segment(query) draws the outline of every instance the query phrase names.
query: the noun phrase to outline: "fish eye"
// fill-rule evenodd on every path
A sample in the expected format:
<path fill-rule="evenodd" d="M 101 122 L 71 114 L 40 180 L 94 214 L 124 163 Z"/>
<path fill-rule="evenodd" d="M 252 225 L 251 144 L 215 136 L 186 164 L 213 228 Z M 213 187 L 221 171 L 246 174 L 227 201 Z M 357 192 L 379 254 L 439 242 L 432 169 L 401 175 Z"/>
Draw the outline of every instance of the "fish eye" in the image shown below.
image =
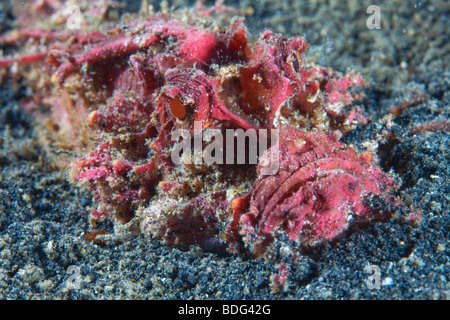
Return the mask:
<path fill-rule="evenodd" d="M 179 97 L 175 97 L 169 104 L 169 107 L 171 112 L 174 117 L 178 119 L 182 119 L 185 118 L 186 114 L 186 108 L 182 103 Z"/>

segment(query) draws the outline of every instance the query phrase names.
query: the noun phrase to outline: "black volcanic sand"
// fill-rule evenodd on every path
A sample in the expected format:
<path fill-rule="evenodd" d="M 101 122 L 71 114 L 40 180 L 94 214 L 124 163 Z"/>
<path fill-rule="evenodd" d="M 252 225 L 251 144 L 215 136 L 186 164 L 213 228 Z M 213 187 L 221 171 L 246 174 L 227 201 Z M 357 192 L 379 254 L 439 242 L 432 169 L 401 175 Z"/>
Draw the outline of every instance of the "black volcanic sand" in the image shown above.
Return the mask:
<path fill-rule="evenodd" d="M 450 240 L 449 133 L 441 131 L 409 135 L 410 130 L 427 122 L 449 118 L 449 57 L 450 45 L 447 19 L 450 7 L 448 1 L 378 1 L 381 11 L 381 29 L 368 30 L 366 8 L 375 1 L 291 1 L 261 0 L 240 2 L 234 5 L 242 8 L 253 7 L 254 14 L 246 18 L 251 34 L 256 35 L 266 28 L 291 36 L 303 35 L 311 46 L 307 55 L 320 65 L 332 67 L 340 71 L 360 71 L 368 81 L 364 99 L 360 102 L 372 116 L 373 122 L 352 132 L 344 140 L 357 146 L 381 131 L 384 125 L 379 121 L 393 106 L 418 94 L 427 94 L 428 100 L 413 104 L 392 120 L 393 137 L 380 146 L 379 156 L 384 170 L 391 170 L 401 177 L 403 183 L 399 193 L 404 202 L 423 214 L 420 224 L 415 226 L 392 219 L 352 233 L 336 244 L 328 244 L 319 252 L 300 258 L 293 268 L 286 291 L 276 294 L 271 292 L 269 279 L 277 267 L 261 260 L 246 260 L 242 257 L 222 257 L 193 247 L 188 251 L 182 251 L 139 237 L 113 244 L 98 245 L 87 242 L 83 236 L 88 230 L 88 206 L 92 205 L 91 194 L 68 183 L 64 172 L 55 172 L 37 141 L 32 119 L 18 108 L 18 100 L 24 93 L 4 83 L 0 92 L 0 299 L 450 299 Z M 9 29 L 13 20 L 7 0 L 0 3 L 0 22 L 3 30 Z M 380 269 L 380 288 L 371 288 L 366 281 L 370 275 L 364 268 L 370 265 Z M 68 289 L 69 269 L 72 264 L 80 268 L 79 289 Z M 139 1 L 132 1 L 122 11 L 137 11 Z"/>

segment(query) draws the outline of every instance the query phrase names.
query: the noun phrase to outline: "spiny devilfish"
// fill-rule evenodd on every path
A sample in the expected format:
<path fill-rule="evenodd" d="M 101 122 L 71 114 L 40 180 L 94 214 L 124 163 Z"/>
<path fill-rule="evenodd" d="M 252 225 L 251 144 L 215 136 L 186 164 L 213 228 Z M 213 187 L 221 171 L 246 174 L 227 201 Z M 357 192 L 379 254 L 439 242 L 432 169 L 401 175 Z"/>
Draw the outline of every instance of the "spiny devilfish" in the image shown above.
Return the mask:
<path fill-rule="evenodd" d="M 246 28 L 242 18 L 232 18 L 228 26 L 217 26 L 214 19 L 235 15 L 237 11 L 217 5 L 213 10 L 200 5 L 187 18 L 180 12 L 150 14 L 144 19 L 135 18 L 119 27 L 110 27 L 107 21 L 101 24 L 104 31 L 82 30 L 64 30 L 22 29 L 0 37 L 1 45 L 25 44 L 16 55 L 0 58 L 0 66 L 21 77 L 35 95 L 23 103 L 29 110 L 38 105 L 47 106 L 50 113 L 44 117 L 61 146 L 85 154 L 75 158 L 70 166 L 72 179 L 77 182 L 87 182 L 98 205 L 91 213 L 92 226 L 108 218 L 118 225 L 138 222 L 141 231 L 170 244 L 199 245 L 206 249 L 235 253 L 243 250 L 255 256 L 264 256 L 274 241 L 287 235 L 293 253 L 297 247 L 310 246 L 335 238 L 352 224 L 391 214 L 371 208 L 370 199 L 375 197 L 388 201 L 398 184 L 377 166 L 376 156 L 370 152 L 361 153 L 339 142 L 339 136 L 368 121 L 357 108 L 351 106 L 356 95 L 349 90 L 364 83 L 357 74 L 342 75 L 328 68 L 323 68 L 303 59 L 309 44 L 301 37 L 289 38 L 265 30 L 253 44 L 248 41 Z M 258 165 L 197 165 L 172 163 L 170 155 L 177 143 L 170 138 L 177 129 L 186 129 L 194 135 L 194 123 L 202 123 L 199 130 L 216 129 L 222 132 L 228 129 L 280 130 L 280 139 L 261 155 Z M 282 263 L 279 276 L 274 277 L 274 287 L 283 286 L 289 269 Z M 274 175 L 262 175 L 262 171 L 275 157 L 279 162 L 279 169 Z M 51 1 L 59 4 L 55 10 L 62 10 L 66 1 Z"/>

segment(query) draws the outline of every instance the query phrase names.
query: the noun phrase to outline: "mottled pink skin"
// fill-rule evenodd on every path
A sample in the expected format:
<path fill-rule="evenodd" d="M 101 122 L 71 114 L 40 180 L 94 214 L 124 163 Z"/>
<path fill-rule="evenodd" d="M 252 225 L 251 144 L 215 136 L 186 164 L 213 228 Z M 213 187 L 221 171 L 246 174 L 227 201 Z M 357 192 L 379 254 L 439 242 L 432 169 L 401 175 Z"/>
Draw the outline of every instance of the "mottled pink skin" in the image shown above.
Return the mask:
<path fill-rule="evenodd" d="M 83 44 L 92 43 L 93 41 L 105 39 L 105 35 L 101 33 L 96 31 L 88 32 L 83 32 L 75 33 L 67 30 L 59 31 L 51 31 L 39 28 L 35 28 L 31 29 L 17 30 L 12 33 L 0 34 L 0 44 L 8 44 L 10 45 L 23 43 L 30 40 L 34 40 L 39 41 L 42 43 L 52 43 L 60 41 L 66 41 L 73 36 L 76 40 L 76 42 Z"/>
<path fill-rule="evenodd" d="M 20 27 L 26 28 L 36 22 L 41 21 L 47 18 L 51 17 L 51 15 L 60 10 L 66 1 L 67 0 L 29 0 L 25 2 L 23 1 L 13 1 L 12 4 L 15 9 L 14 12 L 17 23 Z"/>
<path fill-rule="evenodd" d="M 326 94 L 323 99 L 322 104 L 330 115 L 335 116 L 341 116 L 343 115 L 348 117 L 350 123 L 358 116 L 361 121 L 366 121 L 361 115 L 352 114 L 346 115 L 344 112 L 344 107 L 351 105 L 353 100 L 357 97 L 357 94 L 351 92 L 351 88 L 364 85 L 364 80 L 357 74 L 352 74 L 342 77 L 334 71 L 328 68 L 316 67 L 310 70 L 312 79 L 315 79 L 321 83 L 321 86 Z"/>
<path fill-rule="evenodd" d="M 271 276 L 271 282 L 272 290 L 276 291 L 281 289 L 285 284 L 289 275 L 290 271 L 290 264 L 282 262 L 278 266 L 278 272 L 275 274 Z"/>
<path fill-rule="evenodd" d="M 230 206 L 226 196 L 226 190 L 221 190 L 203 195 L 197 196 L 187 200 L 181 199 L 173 200 L 169 198 L 160 199 L 158 204 L 153 203 L 144 210 L 151 211 L 144 218 L 145 220 L 142 226 L 144 232 L 150 233 L 155 237 L 162 240 L 171 245 L 176 244 L 185 246 L 198 245 L 207 250 L 224 253 L 226 243 L 218 237 L 218 229 L 219 222 L 217 216 L 218 211 L 226 212 Z M 170 192 L 171 188 L 180 188 L 182 183 L 174 182 L 168 182 L 158 186 L 166 192 Z M 161 212 L 161 200 L 165 208 L 170 212 Z"/>
<path fill-rule="evenodd" d="M 240 89 L 234 98 L 246 116 L 246 121 L 249 127 L 264 128 L 272 128 L 275 115 L 278 109 L 282 103 L 289 99 L 295 90 L 301 90 L 306 80 L 302 75 L 302 61 L 297 61 L 296 72 L 292 66 L 291 56 L 298 57 L 306 50 L 307 46 L 306 42 L 301 38 L 288 39 L 279 35 L 274 35 L 269 31 L 265 31 L 260 37 L 256 44 L 247 64 L 239 68 L 240 76 Z"/>
<path fill-rule="evenodd" d="M 199 120 L 210 124 L 223 120 L 240 125 L 244 122 L 228 110 L 216 95 L 217 81 L 206 74 L 211 63 L 220 63 L 223 58 L 229 63 L 245 57 L 245 53 L 238 53 L 235 49 L 244 50 L 246 46 L 245 29 L 239 19 L 233 25 L 234 33 L 214 33 L 192 27 L 180 27 L 178 22 L 150 23 L 146 22 L 134 23 L 147 31 L 141 35 L 119 35 L 102 46 L 98 45 L 94 48 L 65 62 L 57 69 L 56 74 L 60 82 L 70 81 L 68 78 L 71 73 L 82 73 L 83 77 L 88 77 L 80 69 L 81 65 L 88 64 L 95 68 L 98 85 L 106 86 L 112 97 L 105 99 L 105 106 L 91 113 L 88 118 L 88 122 L 103 134 L 99 138 L 109 140 L 73 164 L 75 181 L 89 181 L 99 207 L 93 213 L 94 220 L 116 215 L 129 217 L 126 208 L 134 203 L 145 203 L 151 199 L 153 187 L 159 182 L 154 178 L 161 174 L 168 174 L 174 167 L 167 149 L 173 145 L 169 135 L 177 126 L 177 120 L 171 114 L 169 105 L 171 99 L 178 97 L 195 115 L 192 120 Z M 172 43 L 178 43 L 177 49 L 171 48 L 156 54 L 141 55 L 137 51 L 146 48 L 154 41 L 165 42 L 170 36 Z M 112 58 L 118 59 L 116 72 L 104 67 L 101 61 L 107 61 Z M 125 178 L 131 174 L 134 182 L 127 184 Z M 117 151 L 126 159 L 117 158 Z M 222 57 L 218 55 L 219 47 Z M 156 123 L 150 119 L 158 119 Z"/>
<path fill-rule="evenodd" d="M 214 127 L 219 126 L 225 122 L 232 123 L 238 127 L 247 129 L 256 127 L 238 115 L 228 109 L 219 97 L 217 92 L 218 84 L 217 80 L 207 76 L 203 71 L 196 69 L 170 69 L 166 74 L 166 84 L 162 89 L 159 98 L 160 103 L 159 106 L 160 110 L 169 110 L 168 106 L 174 98 L 179 97 L 184 106 L 187 108 L 189 113 L 195 114 L 190 120 L 190 125 L 193 126 L 193 121 L 201 121 L 205 126 Z M 166 113 L 170 116 L 170 110 Z"/>
<path fill-rule="evenodd" d="M 241 218 L 243 236 L 248 239 L 251 249 L 256 253 L 263 252 L 268 239 L 272 238 L 277 231 L 285 231 L 291 240 L 296 241 L 305 246 L 314 245 L 319 242 L 332 239 L 348 228 L 351 216 L 361 218 L 370 218 L 372 213 L 365 201 L 372 195 L 386 197 L 397 185 L 391 177 L 383 173 L 369 154 L 358 154 L 352 149 L 344 146 L 327 133 L 306 133 L 293 127 L 286 126 L 281 129 L 279 151 L 275 148 L 269 149 L 264 157 L 270 158 L 270 152 L 279 152 L 280 168 L 276 175 L 260 176 L 254 184 L 249 209 Z"/>
<path fill-rule="evenodd" d="M 12 66 L 16 62 L 25 64 L 42 61 L 47 55 L 47 53 L 40 53 L 36 54 L 29 54 L 20 56 L 16 56 L 12 58 L 0 58 L 0 68 L 7 68 Z"/>
<path fill-rule="evenodd" d="M 93 210 L 91 218 L 95 221 L 100 221 L 113 215 L 120 221 L 125 222 L 129 220 L 133 215 L 132 211 L 133 207 L 148 200 L 154 192 L 154 186 L 157 180 L 158 171 L 156 171 L 155 158 L 150 158 L 143 163 L 140 161 L 132 161 L 121 158 L 113 157 L 114 146 L 114 142 L 105 142 L 89 153 L 86 158 L 73 163 L 72 165 L 75 172 L 74 179 L 80 181 L 88 181 L 90 186 L 94 193 L 94 199 L 98 204 L 97 209 Z M 129 183 L 130 179 L 134 180 L 132 184 Z"/>
<path fill-rule="evenodd" d="M 273 288 L 279 291 L 286 283 L 291 265 L 297 259 L 300 246 L 313 246 L 324 241 L 333 240 L 353 223 L 390 214 L 373 210 L 367 200 L 374 196 L 390 201 L 389 192 L 397 187 L 394 180 L 377 166 L 375 156 L 368 153 L 359 153 L 337 141 L 339 134 L 316 131 L 305 132 L 276 120 L 279 113 L 286 118 L 295 111 L 309 119 L 318 115 L 319 131 L 332 127 L 330 123 L 338 123 L 338 127 L 368 121 L 358 110 L 348 108 L 356 96 L 350 89 L 363 84 L 362 78 L 355 74 L 342 76 L 331 69 L 304 65 L 302 56 L 309 46 L 302 37 L 287 38 L 267 30 L 252 44 L 248 45 L 247 30 L 241 18 L 234 19 L 226 30 L 207 29 L 183 24 L 165 13 L 157 13 L 144 20 L 138 19 L 120 28 L 114 28 L 105 32 L 28 29 L 28 19 L 48 18 L 51 13 L 45 9 L 60 10 L 65 0 L 42 0 L 29 3 L 36 6 L 36 12 L 23 12 L 20 23 L 23 27 L 10 34 L 0 35 L 0 45 L 13 45 L 34 50 L 7 57 L 0 57 L 0 68 L 9 68 L 15 64 L 37 64 L 47 97 L 34 96 L 33 103 L 51 106 L 56 124 L 72 133 L 69 138 L 77 144 L 76 129 L 85 121 L 92 129 L 96 145 L 72 163 L 71 175 L 75 181 L 87 183 L 93 192 L 97 207 L 91 210 L 92 225 L 105 219 L 114 219 L 124 224 L 134 217 L 139 206 L 151 212 L 148 224 L 140 227 L 168 243 L 187 246 L 195 244 L 208 250 L 235 253 L 245 247 L 256 257 L 277 249 L 277 237 L 285 233 L 293 243 L 283 252 L 278 273 L 271 278 Z M 226 190 L 192 193 L 188 179 L 171 180 L 176 165 L 170 160 L 171 135 L 176 128 L 193 129 L 193 121 L 202 121 L 202 128 L 272 129 L 281 126 L 279 144 L 268 149 L 257 166 L 258 177 L 250 191 L 228 199 Z M 212 9 L 206 8 L 199 2 L 195 16 L 212 17 L 215 13 L 229 14 L 230 10 L 219 3 Z M 94 0 L 90 13 L 99 17 L 111 0 Z M 265 165 L 275 158 L 279 159 L 279 171 L 274 175 L 263 175 Z M 186 116 L 180 120 L 176 115 L 175 108 L 185 108 Z M 84 118 L 77 123 L 70 116 L 70 111 Z M 74 91 L 78 94 L 74 101 L 69 98 Z M 164 212 L 163 207 L 168 203 L 170 212 Z"/>
<path fill-rule="evenodd" d="M 71 34 L 66 31 L 42 33 L 41 38 L 36 30 L 22 30 L 17 34 L 0 38 L 0 43 L 43 40 L 44 54 L 0 59 L 0 67 L 9 67 L 13 62 L 30 63 L 41 61 L 55 83 L 62 88 L 85 83 L 95 94 L 87 121 L 97 133 L 97 146 L 72 164 L 73 179 L 80 182 L 88 182 L 98 206 L 91 214 L 94 221 L 113 217 L 125 223 L 132 218 L 136 207 L 151 202 L 157 185 L 167 192 L 182 188 L 184 182 L 164 181 L 165 177 L 175 168 L 169 156 L 174 142 L 170 140 L 172 131 L 180 127 L 192 129 L 193 121 L 201 121 L 204 128 L 272 129 L 279 107 L 287 103 L 308 115 L 316 108 L 324 109 L 331 119 L 345 117 L 350 122 L 358 119 L 357 111 L 345 112 L 344 107 L 350 105 L 354 97 L 349 88 L 363 84 L 358 76 L 343 77 L 329 69 L 304 66 L 302 55 L 308 46 L 303 37 L 287 38 L 269 31 L 264 32 L 252 46 L 248 46 L 247 31 L 241 19 L 234 19 L 226 31 L 215 31 L 182 24 L 165 14 L 155 14 L 152 20 L 138 20 L 105 33 L 74 31 L 71 45 L 64 43 Z M 202 225 L 201 221 L 207 221 L 208 237 L 221 229 L 214 217 L 214 200 L 232 213 L 231 222 L 227 227 L 230 247 L 240 240 L 239 231 L 253 252 L 262 252 L 278 230 L 284 230 L 292 240 L 307 244 L 333 238 L 348 227 L 348 216 L 370 216 L 364 201 L 370 194 L 381 195 L 393 187 L 393 182 L 365 155 L 359 155 L 352 149 L 343 146 L 327 133 L 306 133 L 291 127 L 282 127 L 280 149 L 270 148 L 261 160 L 275 152 L 279 152 L 280 170 L 275 176 L 260 176 L 253 186 L 248 210 L 243 213 L 245 201 L 235 201 L 232 205 L 216 195 L 207 195 L 191 199 L 181 210 L 179 219 L 165 229 L 183 228 L 186 234 L 198 232 L 195 228 L 189 229 L 189 210 L 197 211 L 197 204 L 207 207 L 203 213 L 195 212 L 194 225 Z M 186 108 L 186 118 L 178 119 L 172 112 L 174 101 Z M 203 8 L 198 14 L 208 16 L 212 13 Z M 261 164 L 257 169 L 261 175 Z"/>
<path fill-rule="evenodd" d="M 74 13 L 68 9 L 69 5 L 66 0 L 29 0 L 27 1 L 13 1 L 12 3 L 17 29 L 12 32 L 0 35 L 0 45 L 25 45 L 28 41 L 32 40 L 39 43 L 39 52 L 27 53 L 12 57 L 0 57 L 0 68 L 10 67 L 16 62 L 22 64 L 28 64 L 44 61 L 48 56 L 50 64 L 57 64 L 56 60 L 51 61 L 53 56 L 56 58 L 66 54 L 67 42 L 71 41 L 70 53 L 74 53 L 84 46 L 88 44 L 105 38 L 105 35 L 96 31 L 90 31 L 68 30 L 65 23 L 57 30 L 48 30 L 54 28 L 50 24 L 48 28 L 35 26 L 49 20 L 54 16 L 59 15 L 67 19 Z M 112 0 L 94 0 L 89 3 L 93 7 L 82 13 L 92 17 L 100 17 L 105 14 L 105 10 L 118 4 Z"/>
<path fill-rule="evenodd" d="M 95 44 L 88 50 L 80 54 L 74 54 L 72 58 L 62 64 L 55 73 L 57 79 L 61 84 L 69 74 L 80 69 L 84 63 L 89 65 L 131 55 L 149 48 L 152 44 L 163 43 L 169 41 L 178 43 L 178 48 L 169 50 L 149 57 L 148 64 L 154 66 L 156 75 L 163 76 L 168 69 L 178 67 L 191 67 L 195 65 L 201 68 L 212 63 L 221 63 L 221 57 L 236 56 L 235 47 L 233 47 L 233 34 L 215 34 L 210 31 L 188 26 L 182 26 L 177 20 L 152 22 L 142 21 L 133 23 L 129 31 L 125 32 L 118 31 L 117 35 L 107 38 Z"/>
<path fill-rule="evenodd" d="M 74 52 L 86 45 L 95 42 L 104 38 L 104 35 L 96 31 L 90 32 L 81 32 L 77 34 L 66 31 L 50 31 L 37 28 L 34 29 L 22 30 L 9 34 L 4 34 L 0 35 L 0 45 L 13 45 L 22 44 L 29 40 L 38 41 L 42 44 L 48 44 L 51 46 L 39 46 L 40 52 L 19 54 L 14 56 L 0 57 L 0 68 L 10 68 L 14 63 L 25 64 L 29 64 L 41 62 L 48 60 L 49 66 L 59 65 L 59 60 L 63 58 L 66 59 L 70 56 L 66 51 L 62 49 L 67 41 L 72 37 L 75 39 L 71 48 Z"/>

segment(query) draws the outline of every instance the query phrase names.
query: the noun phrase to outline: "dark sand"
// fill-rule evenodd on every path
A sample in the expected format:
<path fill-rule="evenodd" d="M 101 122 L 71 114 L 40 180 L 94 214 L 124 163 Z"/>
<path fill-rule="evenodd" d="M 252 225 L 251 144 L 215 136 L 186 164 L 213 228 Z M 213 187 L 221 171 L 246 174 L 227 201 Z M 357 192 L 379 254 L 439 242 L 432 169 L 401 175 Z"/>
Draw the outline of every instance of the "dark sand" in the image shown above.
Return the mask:
<path fill-rule="evenodd" d="M 88 208 L 91 204 L 91 194 L 68 183 L 64 172 L 54 172 L 37 140 L 31 118 L 18 108 L 18 98 L 22 95 L 7 84 L 1 86 L 0 95 L 0 299 L 450 299 L 450 293 L 450 198 L 450 141 L 449 132 L 441 131 L 409 135 L 410 130 L 427 122 L 449 118 L 450 39 L 448 18 L 450 7 L 448 0 L 424 1 L 286 1 L 263 0 L 259 1 L 234 1 L 237 7 L 253 7 L 254 15 L 247 18 L 247 25 L 254 36 L 266 28 L 291 36 L 304 35 L 311 47 L 307 55 L 319 64 L 343 71 L 360 71 L 368 80 L 365 97 L 361 102 L 374 120 L 369 126 L 359 128 L 346 137 L 346 141 L 357 145 L 382 129 L 377 120 L 387 114 L 392 107 L 418 93 L 426 94 L 429 99 L 406 108 L 393 122 L 393 132 L 398 136 L 380 147 L 379 156 L 384 170 L 393 170 L 404 181 L 399 193 L 404 202 L 423 213 L 419 226 L 413 226 L 394 219 L 376 224 L 352 234 L 336 244 L 326 246 L 316 254 L 302 257 L 293 268 L 286 291 L 276 294 L 271 293 L 269 278 L 276 270 L 276 266 L 261 260 L 246 260 L 241 257 L 223 257 L 192 247 L 190 251 L 181 251 L 141 237 L 101 246 L 86 242 L 83 235 L 88 229 Z M 366 8 L 373 3 L 381 7 L 381 29 L 368 30 Z M 13 21 L 7 1 L 1 1 L 0 24 L 7 30 Z M 69 275 L 68 268 L 72 265 L 80 267 L 79 289 L 68 289 Z M 367 265 L 380 269 L 380 288 L 371 288 L 366 281 L 373 274 L 364 272 Z M 130 1 L 124 11 L 139 9 L 138 1 Z"/>

